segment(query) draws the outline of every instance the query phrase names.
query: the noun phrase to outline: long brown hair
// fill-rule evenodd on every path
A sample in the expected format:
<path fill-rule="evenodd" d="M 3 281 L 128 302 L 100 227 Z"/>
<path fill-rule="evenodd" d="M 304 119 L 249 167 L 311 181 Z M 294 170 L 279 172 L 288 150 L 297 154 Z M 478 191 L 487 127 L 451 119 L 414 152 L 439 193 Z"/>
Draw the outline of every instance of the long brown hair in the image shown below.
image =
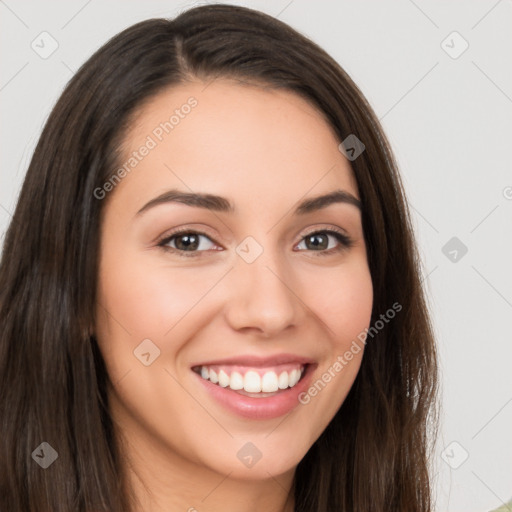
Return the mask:
<path fill-rule="evenodd" d="M 131 510 L 106 394 L 108 375 L 91 330 L 94 320 L 98 266 L 101 209 L 104 202 L 97 199 L 93 191 L 104 184 L 120 164 L 120 148 L 130 120 L 143 103 L 162 90 L 192 79 L 232 78 L 296 92 L 317 108 L 326 118 L 341 141 L 353 133 L 365 144 L 365 151 L 351 163 L 363 206 L 362 221 L 374 291 L 372 326 L 393 303 L 401 304 L 402 311 L 368 342 L 359 373 L 343 405 L 297 467 L 293 490 L 297 512 L 430 512 L 432 505 L 429 466 L 437 424 L 437 368 L 434 338 L 420 276 L 420 265 L 405 197 L 392 152 L 372 108 L 344 70 L 317 45 L 282 22 L 255 10 L 219 4 L 192 8 L 172 20 L 152 19 L 133 25 L 110 40 L 91 57 L 72 78 L 51 113 L 34 152 L 4 244 L 0 272 L 0 510 L 14 512 L 126 512 Z M 44 469 L 34 462 L 33 451 L 45 441 L 58 452 L 57 462 Z"/>

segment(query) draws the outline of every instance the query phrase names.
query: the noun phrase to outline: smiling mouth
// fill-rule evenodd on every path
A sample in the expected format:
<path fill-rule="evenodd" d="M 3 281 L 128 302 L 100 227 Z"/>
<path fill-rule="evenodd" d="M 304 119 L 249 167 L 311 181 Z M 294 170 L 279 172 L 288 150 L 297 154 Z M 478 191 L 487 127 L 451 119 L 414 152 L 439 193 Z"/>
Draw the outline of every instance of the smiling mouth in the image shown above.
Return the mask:
<path fill-rule="evenodd" d="M 290 363 L 268 368 L 260 368 L 232 365 L 219 365 L 197 366 L 191 369 L 203 378 L 218 386 L 226 388 L 246 396 L 257 398 L 269 397 L 296 386 L 303 377 L 309 364 Z"/>

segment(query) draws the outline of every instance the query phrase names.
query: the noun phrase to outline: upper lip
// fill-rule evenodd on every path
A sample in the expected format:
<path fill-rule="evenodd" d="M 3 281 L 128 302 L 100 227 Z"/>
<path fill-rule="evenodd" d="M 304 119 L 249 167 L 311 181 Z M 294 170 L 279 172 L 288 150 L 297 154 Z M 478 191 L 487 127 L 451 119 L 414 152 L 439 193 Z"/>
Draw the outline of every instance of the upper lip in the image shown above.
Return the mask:
<path fill-rule="evenodd" d="M 192 365 L 192 368 L 201 366 L 220 365 L 233 365 L 264 368 L 265 367 L 276 366 L 291 363 L 297 363 L 305 365 L 307 364 L 314 363 L 314 360 L 310 358 L 292 354 L 281 353 L 272 356 L 240 355 L 217 360 L 213 360 L 197 363 Z"/>

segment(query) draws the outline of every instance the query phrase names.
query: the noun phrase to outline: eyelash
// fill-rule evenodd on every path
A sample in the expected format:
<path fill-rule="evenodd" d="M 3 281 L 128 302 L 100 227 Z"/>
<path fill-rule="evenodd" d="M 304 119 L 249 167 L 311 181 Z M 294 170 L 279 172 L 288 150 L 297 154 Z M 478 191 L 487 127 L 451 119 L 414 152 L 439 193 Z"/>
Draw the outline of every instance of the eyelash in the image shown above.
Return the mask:
<path fill-rule="evenodd" d="M 171 252 L 176 254 L 181 257 L 198 257 L 201 253 L 207 251 L 185 251 L 173 248 L 166 245 L 174 238 L 181 234 L 191 234 L 205 236 L 213 242 L 216 243 L 210 236 L 205 233 L 185 228 L 179 228 L 160 240 L 157 245 L 166 252 Z M 330 228 L 331 229 L 317 230 L 313 231 L 304 235 L 299 243 L 300 243 L 307 237 L 318 234 L 326 234 L 334 236 L 340 244 L 337 248 L 333 248 L 328 250 L 313 251 L 309 250 L 311 252 L 318 252 L 320 256 L 327 256 L 351 248 L 355 242 L 351 238 L 334 228 Z"/>

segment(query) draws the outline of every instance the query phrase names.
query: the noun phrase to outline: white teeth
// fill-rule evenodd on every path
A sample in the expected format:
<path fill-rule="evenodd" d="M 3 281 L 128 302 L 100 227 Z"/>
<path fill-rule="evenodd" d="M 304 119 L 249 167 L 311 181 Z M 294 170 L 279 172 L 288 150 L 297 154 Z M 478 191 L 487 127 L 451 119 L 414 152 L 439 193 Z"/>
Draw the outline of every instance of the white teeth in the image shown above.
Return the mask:
<path fill-rule="evenodd" d="M 219 383 L 219 384 L 221 387 L 225 387 L 229 386 L 230 382 L 230 379 L 228 375 L 222 370 L 220 370 L 218 375 Z"/>
<path fill-rule="evenodd" d="M 263 392 L 274 392 L 278 390 L 278 378 L 275 372 L 266 372 L 263 376 L 261 380 L 261 387 Z"/>
<path fill-rule="evenodd" d="M 229 375 L 223 369 L 219 370 L 218 375 L 213 369 L 203 366 L 200 370 L 200 374 L 202 378 L 222 387 L 228 387 L 233 390 L 243 390 L 249 393 L 270 393 L 290 388 L 296 385 L 304 371 L 304 366 L 300 369 L 294 369 L 290 371 L 283 371 L 278 375 L 273 371 L 267 371 L 261 376 L 256 370 L 249 370 L 243 376 L 240 372 L 234 371 Z"/>
<path fill-rule="evenodd" d="M 297 383 L 300 377 L 300 373 L 299 371 L 294 369 L 290 374 L 289 386 L 292 387 Z"/>
<path fill-rule="evenodd" d="M 249 392 L 256 393 L 261 392 L 261 379 L 258 373 L 254 371 L 248 371 L 244 377 L 244 391 Z"/>
<path fill-rule="evenodd" d="M 289 377 L 287 372 L 282 372 L 279 376 L 278 385 L 279 389 L 286 389 L 288 386 L 289 381 Z"/>
<path fill-rule="evenodd" d="M 230 381 L 229 386 L 232 390 L 240 390 L 244 388 L 244 379 L 242 375 L 238 372 L 233 372 L 230 377 Z"/>

